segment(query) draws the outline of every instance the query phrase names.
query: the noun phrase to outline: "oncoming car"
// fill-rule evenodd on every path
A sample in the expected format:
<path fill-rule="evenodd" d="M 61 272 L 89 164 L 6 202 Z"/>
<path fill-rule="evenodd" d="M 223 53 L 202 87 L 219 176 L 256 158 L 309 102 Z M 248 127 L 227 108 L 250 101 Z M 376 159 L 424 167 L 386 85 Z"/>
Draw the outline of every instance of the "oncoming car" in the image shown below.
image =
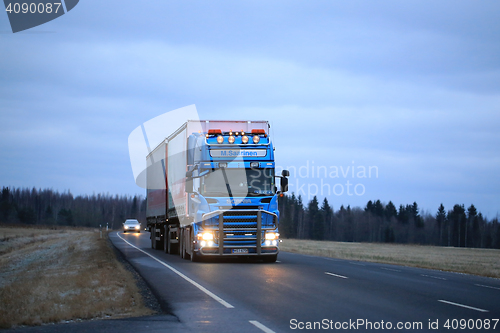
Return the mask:
<path fill-rule="evenodd" d="M 127 219 L 123 224 L 123 229 L 125 234 L 128 231 L 138 232 L 139 233 L 141 232 L 140 227 L 141 229 L 141 226 L 138 220 L 134 219 Z"/>

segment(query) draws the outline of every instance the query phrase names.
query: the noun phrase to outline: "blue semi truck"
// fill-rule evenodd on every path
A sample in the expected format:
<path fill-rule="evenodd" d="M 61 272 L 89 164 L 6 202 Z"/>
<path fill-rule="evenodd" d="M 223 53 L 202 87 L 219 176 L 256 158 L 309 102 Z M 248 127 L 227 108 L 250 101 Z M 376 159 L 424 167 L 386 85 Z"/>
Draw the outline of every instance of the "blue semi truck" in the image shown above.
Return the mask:
<path fill-rule="evenodd" d="M 146 213 L 152 248 L 161 249 L 168 253 L 178 254 L 183 258 L 197 261 L 210 256 L 234 256 L 259 258 L 266 262 L 275 262 L 279 251 L 279 222 L 278 199 L 280 194 L 287 191 L 289 171 L 285 170 L 279 175 L 275 175 L 274 148 L 269 135 L 269 125 L 267 121 L 187 121 L 177 130 L 160 143 L 147 157 L 147 206 Z M 279 178 L 279 190 L 277 184 Z"/>

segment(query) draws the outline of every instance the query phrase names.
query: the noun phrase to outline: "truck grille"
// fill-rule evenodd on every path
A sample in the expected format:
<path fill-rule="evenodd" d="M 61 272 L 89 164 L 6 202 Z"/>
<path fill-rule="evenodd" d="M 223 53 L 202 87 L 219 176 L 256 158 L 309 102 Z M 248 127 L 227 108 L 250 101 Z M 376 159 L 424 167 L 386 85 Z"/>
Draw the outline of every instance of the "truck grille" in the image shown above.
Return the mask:
<path fill-rule="evenodd" d="M 219 220 L 222 213 L 224 247 L 232 246 L 237 247 L 256 247 L 258 238 L 258 215 L 260 211 L 261 219 L 260 237 L 261 243 L 265 238 L 265 230 L 274 230 L 277 226 L 277 216 L 269 212 L 255 209 L 249 209 L 249 207 L 237 207 L 227 210 L 221 210 L 207 214 L 207 218 L 203 220 L 203 228 L 206 230 L 215 230 L 215 243 L 218 244 L 219 238 Z"/>
<path fill-rule="evenodd" d="M 257 210 L 248 211 L 250 210 L 240 211 L 237 209 L 233 209 L 222 212 L 223 218 L 224 229 L 257 229 L 257 222 L 258 216 Z M 276 226 L 276 217 L 270 214 L 266 214 L 265 211 L 261 211 L 261 227 L 264 229 L 274 229 Z M 219 222 L 219 215 L 216 215 L 211 218 L 205 221 L 205 228 L 211 229 L 218 228 Z"/>

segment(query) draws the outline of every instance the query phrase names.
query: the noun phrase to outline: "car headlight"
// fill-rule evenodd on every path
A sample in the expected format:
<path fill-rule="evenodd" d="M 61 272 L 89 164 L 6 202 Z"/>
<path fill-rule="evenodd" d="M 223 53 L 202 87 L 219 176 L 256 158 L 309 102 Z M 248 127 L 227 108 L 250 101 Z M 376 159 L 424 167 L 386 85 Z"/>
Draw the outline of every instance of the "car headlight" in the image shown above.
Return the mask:
<path fill-rule="evenodd" d="M 140 229 L 140 226 L 136 226 L 135 229 Z"/>
<path fill-rule="evenodd" d="M 270 232 L 268 233 L 266 233 L 265 238 L 267 240 L 276 240 L 279 236 L 279 234 L 278 233 Z"/>

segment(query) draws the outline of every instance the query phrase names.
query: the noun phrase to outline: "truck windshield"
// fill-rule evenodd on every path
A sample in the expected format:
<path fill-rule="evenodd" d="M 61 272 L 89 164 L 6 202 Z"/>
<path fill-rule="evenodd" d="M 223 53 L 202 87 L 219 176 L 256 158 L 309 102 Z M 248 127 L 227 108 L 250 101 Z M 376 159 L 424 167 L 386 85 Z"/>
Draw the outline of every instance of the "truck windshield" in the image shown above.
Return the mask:
<path fill-rule="evenodd" d="M 205 176 L 202 186 L 201 195 L 219 197 L 229 197 L 228 189 L 226 185 L 226 178 L 233 197 L 262 196 L 267 196 L 274 195 L 275 189 L 274 169 L 270 168 L 265 169 L 219 169 L 212 172 Z M 226 176 L 224 178 L 224 171 Z"/>

